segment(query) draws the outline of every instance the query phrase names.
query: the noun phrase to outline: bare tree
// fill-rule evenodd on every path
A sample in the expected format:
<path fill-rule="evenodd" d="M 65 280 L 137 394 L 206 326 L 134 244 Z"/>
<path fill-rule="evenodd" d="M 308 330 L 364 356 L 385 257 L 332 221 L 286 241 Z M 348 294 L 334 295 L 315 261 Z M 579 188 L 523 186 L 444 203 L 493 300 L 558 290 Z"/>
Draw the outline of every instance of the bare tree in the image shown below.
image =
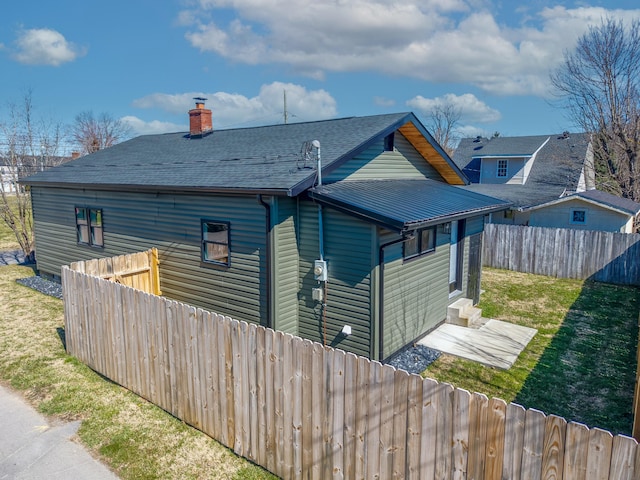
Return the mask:
<path fill-rule="evenodd" d="M 62 129 L 60 124 L 33 119 L 32 93 L 28 90 L 20 103 L 8 104 L 7 121 L 0 123 L 0 133 L 4 141 L 0 146 L 0 217 L 11 229 L 25 255 L 30 259 L 34 259 L 34 243 L 30 193 L 19 184 L 20 179 L 44 169 L 61 163 L 66 159 L 58 155 Z"/>
<path fill-rule="evenodd" d="M 626 28 L 620 20 L 604 19 L 599 26 L 593 27 L 579 39 L 574 51 L 565 52 L 563 64 L 551 75 L 551 79 L 563 106 L 568 110 L 570 118 L 584 131 L 591 134 L 597 188 L 640 202 L 640 167 L 638 160 L 640 149 L 640 21 L 634 20 Z"/>
<path fill-rule="evenodd" d="M 456 129 L 462 114 L 461 110 L 450 103 L 440 103 L 433 107 L 429 114 L 429 119 L 427 127 L 435 139 L 451 157 L 457 145 L 459 138 Z"/>
<path fill-rule="evenodd" d="M 118 143 L 126 138 L 131 134 L 128 125 L 106 113 L 103 113 L 96 117 L 91 111 L 86 111 L 79 114 L 75 117 L 75 121 L 71 129 L 71 136 L 72 140 L 77 146 L 81 154 L 90 154 Z"/>

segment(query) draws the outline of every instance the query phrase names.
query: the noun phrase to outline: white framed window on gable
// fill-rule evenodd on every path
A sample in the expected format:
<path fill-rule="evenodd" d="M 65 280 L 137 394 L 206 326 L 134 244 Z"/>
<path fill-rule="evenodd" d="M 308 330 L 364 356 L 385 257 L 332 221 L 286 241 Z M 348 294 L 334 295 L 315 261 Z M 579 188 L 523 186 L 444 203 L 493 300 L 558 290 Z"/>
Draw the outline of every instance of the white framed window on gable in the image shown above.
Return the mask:
<path fill-rule="evenodd" d="M 207 264 L 223 266 L 227 267 L 230 266 L 230 223 L 218 221 L 201 219 L 201 225 L 202 245 L 201 257 L 202 261 Z"/>
<path fill-rule="evenodd" d="M 102 209 L 99 209 L 87 207 L 75 207 L 76 230 L 77 236 L 77 244 L 86 245 L 102 248 L 104 247 Z"/>
<path fill-rule="evenodd" d="M 508 160 L 506 159 L 499 159 L 497 163 L 497 177 L 502 178 L 507 177 L 508 167 Z"/>
<path fill-rule="evenodd" d="M 586 214 L 587 213 L 585 209 L 573 209 L 571 210 L 570 223 L 573 224 L 583 225 L 586 224 L 587 219 Z"/>
<path fill-rule="evenodd" d="M 406 260 L 419 257 L 435 251 L 436 243 L 436 226 L 416 230 L 412 238 L 403 243 L 403 258 Z"/>

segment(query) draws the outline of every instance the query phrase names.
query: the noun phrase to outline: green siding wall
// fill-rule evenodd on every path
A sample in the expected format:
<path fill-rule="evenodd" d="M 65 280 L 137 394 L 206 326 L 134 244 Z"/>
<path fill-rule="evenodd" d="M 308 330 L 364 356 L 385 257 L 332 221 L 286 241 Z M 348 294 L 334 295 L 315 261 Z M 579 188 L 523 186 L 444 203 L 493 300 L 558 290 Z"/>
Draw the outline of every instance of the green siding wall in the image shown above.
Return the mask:
<path fill-rule="evenodd" d="M 437 229 L 436 251 L 432 253 L 407 261 L 403 261 L 403 248 L 401 243 L 386 247 L 384 251 L 384 280 L 383 350 L 382 355 L 386 358 L 440 323 L 446 318 L 446 310 L 448 302 L 449 254 L 450 235 L 443 233 L 441 225 Z M 397 237 L 382 233 L 381 242 L 385 243 Z"/>
<path fill-rule="evenodd" d="M 480 217 L 467 218 L 464 234 L 464 239 L 462 240 L 464 243 L 464 257 L 462 263 L 462 283 L 459 290 L 468 298 L 472 298 L 469 291 L 469 237 L 483 231 L 484 229 L 484 217 L 480 216 Z M 451 298 L 449 303 L 455 302 L 460 296 Z"/>
<path fill-rule="evenodd" d="M 466 221 L 465 233 L 465 237 L 466 237 L 482 232 L 484 229 L 484 216 L 475 216 L 477 217 L 468 218 Z"/>
<path fill-rule="evenodd" d="M 265 231 L 265 208 L 257 202 L 256 197 L 156 194 L 92 191 L 36 187 L 32 188 L 38 268 L 43 272 L 59 276 L 61 266 L 79 260 L 118 255 L 158 247 L 160 258 L 161 288 L 165 296 L 242 320 L 258 323 L 266 321 L 267 300 L 266 296 L 265 259 L 266 238 Z M 203 218 L 230 222 L 231 268 L 203 268 L 200 261 L 200 221 Z M 76 245 L 76 237 L 74 209 L 75 205 L 103 208 L 104 249 Z"/>
<path fill-rule="evenodd" d="M 274 199 L 272 216 L 274 245 L 272 249 L 273 253 L 273 271 L 272 275 L 274 288 L 273 294 L 274 302 L 274 328 L 298 336 L 298 291 L 300 287 L 299 270 L 298 244 L 296 227 L 297 209 L 297 199 L 278 197 Z"/>
<path fill-rule="evenodd" d="M 352 180 L 385 179 L 430 178 L 435 180 L 444 181 L 440 175 L 413 147 L 400 132 L 395 132 L 395 148 L 393 152 L 383 152 L 383 140 L 378 141 L 365 151 L 324 177 L 325 181 L 329 183 L 347 179 Z"/>
<path fill-rule="evenodd" d="M 370 356 L 372 324 L 371 285 L 372 255 L 375 233 L 375 228 L 371 225 L 325 207 L 323 211 L 325 255 L 329 277 L 327 284 L 326 337 L 329 345 L 366 356 Z M 318 207 L 310 201 L 300 201 L 299 234 L 300 261 L 299 320 L 299 334 L 308 339 L 323 342 L 324 324 L 319 303 L 312 299 L 312 289 L 320 285 L 313 277 L 313 261 L 319 258 L 318 225 Z M 351 325 L 353 334 L 347 337 L 339 334 L 344 325 Z"/>

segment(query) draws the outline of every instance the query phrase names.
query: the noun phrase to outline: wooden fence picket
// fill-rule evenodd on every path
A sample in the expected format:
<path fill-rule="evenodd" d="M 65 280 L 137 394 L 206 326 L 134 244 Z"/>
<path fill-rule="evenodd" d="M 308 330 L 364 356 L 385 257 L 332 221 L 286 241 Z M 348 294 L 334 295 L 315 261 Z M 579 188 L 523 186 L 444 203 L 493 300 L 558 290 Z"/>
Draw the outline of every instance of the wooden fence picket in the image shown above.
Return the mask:
<path fill-rule="evenodd" d="M 609 283 L 628 285 L 640 285 L 640 234 L 632 234 L 585 230 L 533 227 L 516 225 L 486 224 L 484 230 L 483 253 L 482 257 L 484 266 L 563 278 L 589 279 Z"/>
<path fill-rule="evenodd" d="M 149 255 L 77 263 L 62 270 L 67 351 L 101 373 L 220 441 L 226 446 L 286 479 L 365 478 L 449 479 L 554 478 L 566 480 L 624 480 L 640 477 L 640 451 L 636 440 L 572 422 L 477 393 L 472 393 L 303 339 L 212 313 L 100 278 L 146 267 Z M 551 240 L 532 230 L 517 232 L 525 241 L 587 245 L 585 238 L 563 231 Z M 596 239 L 594 248 L 612 249 L 613 242 Z M 524 252 L 521 261 L 538 262 L 538 256 Z M 150 289 L 153 283 L 138 277 L 136 285 Z M 503 256 L 505 249 L 498 246 L 492 253 L 493 259 Z"/>

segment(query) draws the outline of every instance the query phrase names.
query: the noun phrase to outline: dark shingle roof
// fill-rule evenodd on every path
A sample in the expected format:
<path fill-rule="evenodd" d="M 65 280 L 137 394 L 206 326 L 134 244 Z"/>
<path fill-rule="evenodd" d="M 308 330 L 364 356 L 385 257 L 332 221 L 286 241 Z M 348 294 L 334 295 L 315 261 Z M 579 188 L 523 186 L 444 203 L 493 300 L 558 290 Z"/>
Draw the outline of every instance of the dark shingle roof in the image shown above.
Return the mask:
<path fill-rule="evenodd" d="M 470 140 L 473 148 L 473 156 L 529 156 L 536 152 L 551 135 L 540 135 L 538 136 L 506 137 L 494 137 L 490 139 L 479 137 L 471 139 L 462 139 L 466 142 Z"/>
<path fill-rule="evenodd" d="M 185 133 L 141 136 L 30 177 L 24 182 L 33 185 L 89 185 L 93 188 L 168 188 L 217 191 L 261 191 L 294 195 L 312 186 L 316 177 L 315 161 L 305 163 L 300 155 L 304 141 L 320 140 L 323 172 L 327 172 L 358 153 L 376 139 L 381 138 L 408 122 L 420 123 L 411 112 L 364 117 L 354 117 L 323 121 L 287 124 L 240 129 L 216 130 L 202 138 L 192 139 Z"/>
<path fill-rule="evenodd" d="M 424 180 L 390 180 L 344 181 L 313 188 L 308 194 L 321 203 L 354 215 L 395 231 L 406 231 L 469 216 L 485 214 L 506 209 L 510 204 L 504 201 L 467 191 L 460 187 L 453 186 L 425 178 Z"/>
<path fill-rule="evenodd" d="M 452 159 L 473 184 L 462 188 L 510 201 L 518 207 L 526 207 L 543 203 L 556 199 L 567 192 L 572 192 L 576 190 L 588 152 L 589 138 L 588 134 L 571 134 L 567 137 L 557 134 L 549 135 L 517 137 L 471 138 L 462 139 Z M 530 156 L 539 149 L 525 185 L 509 184 L 479 184 L 481 157 L 520 156 Z"/>
<path fill-rule="evenodd" d="M 627 213 L 634 216 L 640 212 L 640 204 L 629 199 L 619 197 L 609 193 L 596 190 L 589 190 L 587 191 L 581 192 L 570 195 L 564 198 L 569 199 L 577 197 L 592 201 Z"/>

